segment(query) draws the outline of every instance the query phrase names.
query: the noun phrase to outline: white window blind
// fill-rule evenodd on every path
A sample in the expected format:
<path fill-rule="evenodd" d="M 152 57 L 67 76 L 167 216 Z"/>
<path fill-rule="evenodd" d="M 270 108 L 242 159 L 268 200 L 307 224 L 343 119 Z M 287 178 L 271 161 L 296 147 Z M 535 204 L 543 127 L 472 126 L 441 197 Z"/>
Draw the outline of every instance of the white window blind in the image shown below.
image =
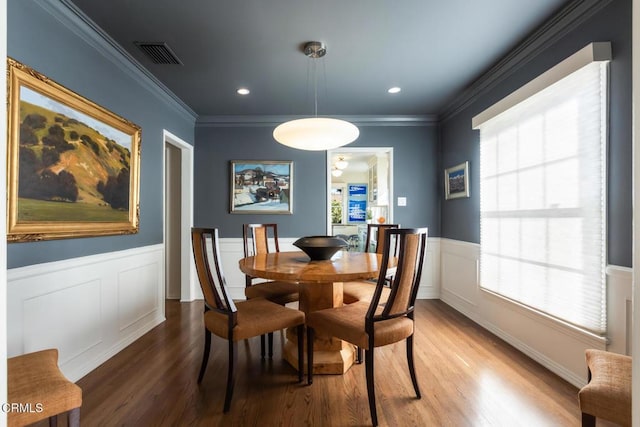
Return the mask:
<path fill-rule="evenodd" d="M 608 62 L 590 63 L 477 126 L 480 130 L 481 255 L 480 270 L 481 287 L 551 316 L 598 334 L 604 334 L 606 330 L 605 250 L 605 168 L 607 108 L 607 76 Z"/>

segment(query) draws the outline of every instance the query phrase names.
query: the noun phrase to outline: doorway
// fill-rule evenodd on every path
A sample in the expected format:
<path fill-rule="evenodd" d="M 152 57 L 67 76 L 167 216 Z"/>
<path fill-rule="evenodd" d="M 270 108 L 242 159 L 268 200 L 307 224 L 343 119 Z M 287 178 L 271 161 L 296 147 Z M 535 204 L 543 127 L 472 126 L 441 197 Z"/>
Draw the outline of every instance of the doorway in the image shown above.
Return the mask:
<path fill-rule="evenodd" d="M 200 296 L 196 290 L 196 285 L 193 280 L 195 268 L 192 261 L 190 232 L 193 220 L 193 147 L 169 132 L 164 130 L 164 157 L 163 162 L 164 184 L 164 238 L 165 260 L 165 299 L 179 299 L 183 301 L 192 301 Z"/>
<path fill-rule="evenodd" d="M 364 251 L 367 223 L 393 223 L 393 147 L 359 147 L 343 148 L 327 151 L 327 157 L 328 195 L 327 234 L 341 237 L 349 243 L 349 250 Z"/>
<path fill-rule="evenodd" d="M 181 172 L 181 151 L 176 147 L 169 143 L 165 143 L 165 198 L 166 202 L 165 213 L 165 299 L 180 299 L 181 295 L 181 268 L 180 253 L 182 249 L 180 244 L 181 222 L 181 211 L 180 207 L 182 198 L 181 193 L 181 184 L 180 180 Z"/>

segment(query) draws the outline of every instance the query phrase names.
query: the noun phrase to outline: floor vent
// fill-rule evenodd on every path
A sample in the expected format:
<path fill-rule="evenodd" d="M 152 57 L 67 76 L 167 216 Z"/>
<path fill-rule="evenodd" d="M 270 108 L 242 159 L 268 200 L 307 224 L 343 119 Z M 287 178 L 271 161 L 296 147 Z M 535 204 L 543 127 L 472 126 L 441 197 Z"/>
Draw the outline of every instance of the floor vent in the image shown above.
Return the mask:
<path fill-rule="evenodd" d="M 134 42 L 134 44 L 140 48 L 154 64 L 175 64 L 182 65 L 182 63 L 171 50 L 165 42 Z"/>

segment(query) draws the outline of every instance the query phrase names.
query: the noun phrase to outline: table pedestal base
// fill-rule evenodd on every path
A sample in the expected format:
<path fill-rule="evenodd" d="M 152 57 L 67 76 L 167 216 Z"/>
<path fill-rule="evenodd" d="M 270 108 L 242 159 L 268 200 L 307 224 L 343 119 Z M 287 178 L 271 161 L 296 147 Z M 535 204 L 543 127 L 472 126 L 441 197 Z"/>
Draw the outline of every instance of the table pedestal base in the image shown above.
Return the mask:
<path fill-rule="evenodd" d="M 336 338 L 317 333 L 314 340 L 314 374 L 344 374 L 356 360 L 355 346 Z M 343 306 L 343 282 L 329 283 L 300 283 L 300 296 L 299 309 L 307 313 L 327 308 Z M 287 330 L 287 340 L 284 350 L 284 358 L 298 370 L 297 351 L 297 337 L 295 329 Z M 305 347 L 304 363 L 306 366 L 306 342 Z"/>

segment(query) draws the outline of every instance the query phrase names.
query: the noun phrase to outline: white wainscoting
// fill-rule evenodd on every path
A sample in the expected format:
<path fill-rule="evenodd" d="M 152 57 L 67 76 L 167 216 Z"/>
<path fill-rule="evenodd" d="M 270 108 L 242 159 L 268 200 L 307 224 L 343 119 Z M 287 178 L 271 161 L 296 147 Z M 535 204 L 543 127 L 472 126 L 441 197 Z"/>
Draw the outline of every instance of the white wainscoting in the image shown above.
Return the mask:
<path fill-rule="evenodd" d="M 58 348 L 60 368 L 69 379 L 76 381 L 94 369 L 164 320 L 164 254 L 163 245 L 150 246 L 13 269 L 7 271 L 7 322 L 8 336 L 7 351 L 9 357 L 46 348 Z"/>
<path fill-rule="evenodd" d="M 238 264 L 239 260 L 244 257 L 243 248 L 243 242 L 241 238 L 222 238 L 220 241 L 220 249 L 222 261 L 222 267 L 232 298 L 237 299 L 244 299 L 245 278 L 243 274 L 239 269 Z M 429 238 L 425 258 L 418 296 L 419 299 L 431 299 L 438 298 L 440 293 L 439 280 L 440 282 L 440 275 L 439 238 Z M 279 238 L 280 251 L 289 251 L 300 250 L 292 245 L 296 238 Z M 197 300 L 202 298 L 201 292 L 196 296 Z"/>
<path fill-rule="evenodd" d="M 487 292 L 479 290 L 478 269 L 480 249 L 478 244 L 446 239 L 440 239 L 441 272 L 441 299 L 448 304 L 488 330 L 512 345 L 577 387 L 582 387 L 586 382 L 586 369 L 584 359 L 584 351 L 588 348 L 606 349 L 627 354 L 631 346 L 630 339 L 632 278 L 631 269 L 613 266 L 607 267 L 608 297 L 608 331 L 609 341 L 561 323 Z"/>

